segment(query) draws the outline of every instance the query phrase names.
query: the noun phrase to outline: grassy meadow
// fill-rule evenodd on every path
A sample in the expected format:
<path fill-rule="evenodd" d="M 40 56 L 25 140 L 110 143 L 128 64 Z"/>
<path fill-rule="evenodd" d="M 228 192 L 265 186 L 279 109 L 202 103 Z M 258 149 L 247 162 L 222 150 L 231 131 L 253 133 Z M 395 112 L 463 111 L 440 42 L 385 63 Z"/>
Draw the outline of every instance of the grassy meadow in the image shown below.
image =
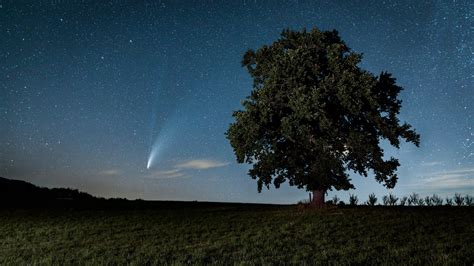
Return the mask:
<path fill-rule="evenodd" d="M 201 203 L 157 203 L 129 203 L 125 206 L 88 209 L 83 208 L 29 209 L 0 209 L 0 265 L 49 264 L 63 265 L 120 264 L 143 265 L 168 264 L 291 264 L 430 264 L 471 265 L 474 261 L 474 207 L 382 207 L 343 207 L 321 210 L 301 209 L 295 206 Z"/>

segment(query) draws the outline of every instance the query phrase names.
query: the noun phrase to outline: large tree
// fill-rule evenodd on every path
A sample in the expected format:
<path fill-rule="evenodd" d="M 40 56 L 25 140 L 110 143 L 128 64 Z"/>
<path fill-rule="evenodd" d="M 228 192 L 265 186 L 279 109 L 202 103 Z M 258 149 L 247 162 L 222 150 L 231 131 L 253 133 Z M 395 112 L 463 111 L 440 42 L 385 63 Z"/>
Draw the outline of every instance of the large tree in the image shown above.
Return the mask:
<path fill-rule="evenodd" d="M 235 119 L 226 133 L 239 163 L 247 163 L 253 165 L 248 174 L 257 181 L 259 193 L 263 186 L 270 187 L 271 183 L 277 188 L 288 179 L 289 185 L 304 188 L 313 193 L 313 204 L 322 207 L 327 190 L 346 190 L 354 188 L 348 174 L 350 170 L 367 177 L 369 169 L 373 171 L 376 180 L 389 188 L 393 188 L 397 181 L 396 171 L 399 163 L 396 158 L 384 159 L 384 152 L 380 145 L 381 140 L 386 139 L 392 145 L 399 148 L 401 138 L 418 146 L 420 137 L 408 123 L 401 124 L 397 117 L 401 107 L 401 101 L 397 97 L 402 88 L 396 84 L 391 74 L 384 72 L 377 76 L 359 67 L 362 55 L 351 50 L 340 38 L 337 31 L 322 31 L 314 29 L 309 32 L 305 30 L 299 31 L 284 30 L 278 40 L 257 50 L 248 50 L 243 57 L 242 65 L 247 68 L 253 80 L 253 91 L 242 103 L 244 110 L 235 111 L 233 115 Z"/>

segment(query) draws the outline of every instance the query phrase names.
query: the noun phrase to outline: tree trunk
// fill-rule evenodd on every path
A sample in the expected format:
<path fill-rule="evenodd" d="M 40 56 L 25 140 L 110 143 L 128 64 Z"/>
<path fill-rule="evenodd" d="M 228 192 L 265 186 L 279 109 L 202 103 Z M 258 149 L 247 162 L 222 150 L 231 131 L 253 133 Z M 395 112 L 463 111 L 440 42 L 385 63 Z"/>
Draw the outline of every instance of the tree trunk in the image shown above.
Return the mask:
<path fill-rule="evenodd" d="M 326 191 L 324 190 L 313 190 L 313 195 L 312 199 L 311 204 L 312 205 L 316 208 L 321 208 L 325 206 L 325 197 Z"/>

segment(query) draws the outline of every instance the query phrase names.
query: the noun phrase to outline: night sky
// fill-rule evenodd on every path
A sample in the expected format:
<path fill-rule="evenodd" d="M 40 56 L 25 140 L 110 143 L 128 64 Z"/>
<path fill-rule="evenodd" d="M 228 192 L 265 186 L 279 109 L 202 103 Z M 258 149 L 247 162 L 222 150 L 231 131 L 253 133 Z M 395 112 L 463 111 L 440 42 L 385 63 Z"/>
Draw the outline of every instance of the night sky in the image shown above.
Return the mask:
<path fill-rule="evenodd" d="M 257 193 L 257 183 L 247 175 L 248 166 L 237 164 L 232 149 L 224 134 L 232 120 L 231 112 L 241 108 L 240 102 L 252 89 L 251 77 L 241 65 L 242 56 L 248 48 L 256 49 L 277 39 L 283 29 L 318 28 L 322 30 L 337 29 L 343 39 L 353 50 L 365 54 L 361 66 L 375 74 L 385 71 L 391 72 L 404 89 L 400 96 L 403 101 L 400 119 L 411 124 L 421 136 L 421 148 L 407 143 L 397 150 L 384 144 L 387 156 L 392 155 L 400 159 L 399 181 L 393 192 L 399 196 L 415 192 L 424 195 L 435 193 L 445 196 L 459 192 L 474 194 L 474 76 L 473 21 L 474 5 L 472 1 L 344 1 L 223 0 L 131 1 L 82 1 L 66 0 L 32 1 L 0 0 L 0 176 L 28 181 L 40 186 L 75 188 L 98 196 L 174 200 L 292 203 L 308 197 L 306 191 L 286 186 Z M 370 175 L 366 178 L 352 175 L 356 190 L 336 192 L 340 198 L 347 199 L 349 193 L 355 193 L 363 201 L 371 191 L 380 196 L 389 192 Z"/>

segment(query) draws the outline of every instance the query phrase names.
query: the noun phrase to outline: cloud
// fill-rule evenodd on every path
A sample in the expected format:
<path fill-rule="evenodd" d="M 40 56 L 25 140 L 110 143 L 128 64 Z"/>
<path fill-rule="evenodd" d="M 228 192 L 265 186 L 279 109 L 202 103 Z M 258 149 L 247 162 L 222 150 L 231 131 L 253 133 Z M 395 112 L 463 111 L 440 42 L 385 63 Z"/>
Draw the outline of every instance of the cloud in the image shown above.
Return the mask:
<path fill-rule="evenodd" d="M 174 165 L 172 169 L 166 170 L 157 170 L 150 172 L 148 175 L 144 176 L 148 178 L 159 179 L 187 178 L 190 177 L 186 170 L 201 170 L 214 168 L 221 167 L 228 165 L 229 163 L 212 160 L 202 159 L 198 159 L 196 160 L 190 160 Z"/>
<path fill-rule="evenodd" d="M 455 189 L 464 190 L 474 190 L 474 168 L 472 169 L 461 169 L 439 172 L 433 173 L 422 178 L 418 181 L 407 185 L 407 186 L 430 190 L 457 190 Z"/>
<path fill-rule="evenodd" d="M 179 169 L 171 169 L 173 170 L 154 171 L 147 177 L 151 178 L 164 179 L 169 179 L 183 177 L 187 177 L 185 173 L 184 173 Z"/>
<path fill-rule="evenodd" d="M 193 169 L 198 170 L 214 168 L 221 167 L 228 165 L 229 163 L 212 160 L 198 159 L 200 160 L 191 160 L 175 165 L 175 168 L 180 169 Z"/>
<path fill-rule="evenodd" d="M 109 176 L 113 176 L 118 175 L 121 173 L 118 170 L 114 169 L 107 169 L 109 170 L 104 170 L 99 172 L 98 174 L 100 175 Z"/>

